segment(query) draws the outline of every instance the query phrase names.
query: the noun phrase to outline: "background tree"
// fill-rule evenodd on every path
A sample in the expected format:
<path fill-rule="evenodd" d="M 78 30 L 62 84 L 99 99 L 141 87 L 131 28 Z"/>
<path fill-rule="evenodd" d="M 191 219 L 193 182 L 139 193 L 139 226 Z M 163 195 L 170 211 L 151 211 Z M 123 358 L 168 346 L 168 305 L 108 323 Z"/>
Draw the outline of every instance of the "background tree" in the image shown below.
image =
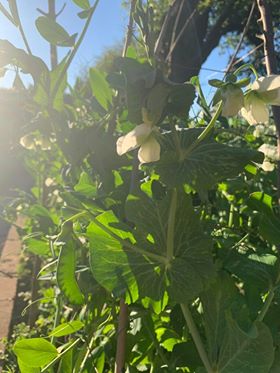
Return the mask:
<path fill-rule="evenodd" d="M 242 33 L 252 6 L 253 1 L 243 0 L 177 0 L 173 1 L 161 0 L 149 0 L 148 5 L 153 8 L 154 18 L 154 30 L 159 36 L 156 47 L 156 57 L 163 65 L 168 66 L 170 76 L 172 80 L 179 82 L 187 80 L 191 77 L 198 74 L 202 65 L 211 53 L 221 42 L 224 36 L 227 38 L 227 46 L 229 41 L 234 46 L 239 38 L 237 36 Z M 259 17 L 258 11 L 255 6 L 244 43 L 245 47 L 253 48 L 260 47 L 262 43 L 258 36 L 259 30 L 257 21 Z M 279 0 L 270 0 L 275 30 L 279 29 L 280 21 Z M 254 61 L 258 60 L 258 48 L 254 53 Z M 276 39 L 276 46 L 278 49 L 278 44 Z"/>

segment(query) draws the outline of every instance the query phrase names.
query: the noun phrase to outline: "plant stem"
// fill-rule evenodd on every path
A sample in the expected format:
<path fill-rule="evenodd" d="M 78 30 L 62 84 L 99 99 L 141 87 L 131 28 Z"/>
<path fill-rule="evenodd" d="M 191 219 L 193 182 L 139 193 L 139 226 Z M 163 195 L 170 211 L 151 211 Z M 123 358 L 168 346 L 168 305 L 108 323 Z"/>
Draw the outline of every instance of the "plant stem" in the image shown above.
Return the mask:
<path fill-rule="evenodd" d="M 81 341 L 81 338 L 79 338 L 76 340 L 71 344 L 61 353 L 53 360 L 41 370 L 41 373 L 49 372 L 47 371 L 58 361 L 68 352 L 76 345 Z"/>
<path fill-rule="evenodd" d="M 209 123 L 203 131 L 193 143 L 186 151 L 184 154 L 184 158 L 186 158 L 188 154 L 190 154 L 198 144 L 202 141 L 209 135 L 213 128 L 218 118 L 222 111 L 222 107 L 223 103 L 221 100 L 220 103 L 219 102 L 218 107 L 214 115 L 211 119 Z"/>
<path fill-rule="evenodd" d="M 174 253 L 174 238 L 175 222 L 176 218 L 177 200 L 177 190 L 175 187 L 172 192 L 171 201 L 170 206 L 168 219 L 167 236 L 167 259 L 168 263 L 172 260 Z"/>
<path fill-rule="evenodd" d="M 245 25 L 239 41 L 235 50 L 226 69 L 225 74 L 226 75 L 229 73 L 236 59 L 238 52 L 239 52 L 242 45 L 244 39 L 249 28 L 252 18 L 256 4 L 254 0 L 252 2 L 252 5 Z"/>
<path fill-rule="evenodd" d="M 32 54 L 32 52 L 25 34 L 22 24 L 20 19 L 18 10 L 17 1 L 15 0 L 14 3 L 15 10 L 16 16 L 16 20 L 18 28 L 22 38 L 27 51 L 31 56 Z"/>
<path fill-rule="evenodd" d="M 57 66 L 58 62 L 57 49 L 56 45 L 50 43 L 50 56 L 51 68 L 52 70 Z M 55 0 L 48 0 L 48 16 L 54 21 L 56 21 L 56 17 L 55 4 Z"/>
<path fill-rule="evenodd" d="M 62 307 L 62 302 L 61 295 L 59 294 L 56 299 L 57 304 L 56 307 L 55 318 L 53 328 L 54 330 L 59 324 L 61 315 Z M 55 336 L 52 336 L 51 339 L 51 343 L 54 343 L 55 339 Z"/>
<path fill-rule="evenodd" d="M 122 373 L 125 365 L 126 342 L 126 334 L 127 330 L 129 313 L 128 311 L 128 307 L 125 303 L 124 299 L 120 299 L 120 309 L 118 322 L 117 341 L 116 361 L 115 366 L 115 373 Z"/>
<path fill-rule="evenodd" d="M 51 105 L 59 89 L 64 77 L 76 54 L 82 42 L 90 24 L 91 20 L 100 0 L 96 0 L 94 6 L 92 7 L 85 24 L 81 34 L 70 55 L 62 70 L 61 74 L 57 80 L 53 90 L 51 93 L 50 101 Z"/>
<path fill-rule="evenodd" d="M 127 28 L 126 39 L 125 37 L 125 42 L 122 53 L 122 57 L 125 57 L 129 46 L 131 43 L 133 31 L 133 25 L 134 21 L 133 19 L 133 15 L 135 11 L 137 0 L 131 0 L 129 16 L 129 20 Z"/>
<path fill-rule="evenodd" d="M 274 291 L 275 290 L 271 289 L 267 297 L 259 314 L 256 319 L 257 323 L 258 322 L 264 321 L 263 320 L 267 312 L 268 311 L 271 304 L 275 295 Z"/>
<path fill-rule="evenodd" d="M 213 369 L 212 368 L 207 354 L 203 344 L 201 338 L 194 321 L 190 311 L 187 305 L 188 304 L 181 304 L 181 308 L 187 325 L 196 347 L 202 361 L 207 372 L 208 373 L 213 373 Z"/>

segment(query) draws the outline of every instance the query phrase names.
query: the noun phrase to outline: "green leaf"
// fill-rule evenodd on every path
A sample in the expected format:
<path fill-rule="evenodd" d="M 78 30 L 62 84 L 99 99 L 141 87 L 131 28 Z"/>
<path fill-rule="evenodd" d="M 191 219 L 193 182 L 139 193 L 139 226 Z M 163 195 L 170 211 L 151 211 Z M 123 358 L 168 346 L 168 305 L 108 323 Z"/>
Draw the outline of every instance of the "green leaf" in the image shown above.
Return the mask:
<path fill-rule="evenodd" d="M 89 72 L 90 76 L 90 83 L 92 91 L 93 94 L 101 106 L 106 110 L 108 110 L 109 106 L 112 105 L 112 91 L 103 73 L 94 68 L 91 68 Z"/>
<path fill-rule="evenodd" d="M 17 361 L 19 368 L 21 373 L 40 373 L 40 368 L 35 368 L 28 366 L 25 364 L 18 358 Z"/>
<path fill-rule="evenodd" d="M 192 145 L 201 132 L 201 129 L 186 129 L 178 132 L 183 155 L 182 160 L 178 160 L 178 156 L 170 132 L 163 136 L 163 149 L 160 161 L 155 164 L 156 171 L 160 174 L 161 179 L 167 186 L 172 187 L 186 183 L 202 194 L 208 189 L 212 188 L 215 184 L 228 178 L 236 176 L 243 170 L 246 165 L 252 161 L 260 161 L 263 157 L 262 153 L 249 149 L 230 146 L 218 143 L 211 138 L 208 138 L 200 142 L 196 147 L 192 148 Z"/>
<path fill-rule="evenodd" d="M 43 108 L 49 108 L 51 106 L 58 111 L 61 111 L 64 107 L 64 92 L 66 88 L 67 84 L 67 75 L 68 74 L 64 73 L 63 78 L 60 83 L 59 89 L 55 92 L 54 91 L 56 88 L 57 83 L 60 78 L 61 74 L 64 72 L 64 68 L 66 63 L 67 57 L 66 57 L 57 65 L 55 69 L 50 72 L 45 72 L 41 75 L 40 79 L 37 83 L 35 92 L 34 97 L 34 101 L 39 104 Z M 50 104 L 50 99 L 52 101 Z"/>
<path fill-rule="evenodd" d="M 251 80 L 250 78 L 244 78 L 240 80 L 235 83 L 234 84 L 234 85 L 239 87 L 242 88 L 243 88 L 249 85 Z"/>
<path fill-rule="evenodd" d="M 48 69 L 44 61 L 37 57 L 29 54 L 24 51 L 24 50 L 17 48 L 12 44 L 9 41 L 0 39 L 0 68 L 1 68 L 10 64 L 18 67 L 25 73 L 31 74 L 35 84 L 39 79 L 43 73 L 47 74 Z"/>
<path fill-rule="evenodd" d="M 89 0 L 72 0 L 76 5 L 83 9 L 85 9 L 85 10 L 90 8 L 90 5 Z"/>
<path fill-rule="evenodd" d="M 79 305 L 84 304 L 84 297 L 79 287 L 75 276 L 76 258 L 76 252 L 77 245 L 71 233 L 69 233 L 64 237 L 58 239 L 62 240 L 66 240 L 65 241 L 61 248 L 57 266 L 57 282 L 60 289 L 72 304 Z"/>
<path fill-rule="evenodd" d="M 74 186 L 74 190 L 90 198 L 96 196 L 97 191 L 96 184 L 95 186 L 87 173 L 83 171 L 80 175 L 79 182 Z"/>
<path fill-rule="evenodd" d="M 274 214 L 272 206 L 272 197 L 262 192 L 255 192 L 250 195 L 248 202 L 248 206 L 252 209 L 257 211 L 260 213 L 259 230 L 260 235 L 266 240 L 272 244 L 279 245 L 280 243 L 280 219 Z"/>
<path fill-rule="evenodd" d="M 77 331 L 83 328 L 84 327 L 84 323 L 78 320 L 74 320 L 74 321 L 67 322 L 59 325 L 49 334 L 49 336 L 60 337 L 75 333 Z"/>
<path fill-rule="evenodd" d="M 259 255 L 254 253 L 242 254 L 232 250 L 226 259 L 224 263 L 224 267 L 231 273 L 243 280 L 245 284 L 254 284 L 255 289 L 259 289 L 265 293 L 270 286 L 275 280 L 277 256 L 269 254 Z"/>
<path fill-rule="evenodd" d="M 210 251 L 211 243 L 203 234 L 199 225 L 199 221 L 193 211 L 189 197 L 183 193 L 178 202 L 178 207 L 176 217 L 174 245 L 175 250 L 173 259 L 166 266 L 166 241 L 169 199 L 169 195 L 159 203 L 152 200 L 145 196 L 129 196 L 126 205 L 126 214 L 128 219 L 136 225 L 134 230 L 119 222 L 115 215 L 109 211 L 98 216 L 97 220 L 102 226 L 92 221 L 87 230 L 87 236 L 90 242 L 91 264 L 92 273 L 95 278 L 102 286 L 118 295 L 126 291 L 134 292 L 137 286 L 139 296 L 143 297 L 147 296 L 154 300 L 161 300 L 166 290 L 171 298 L 179 302 L 191 299 L 199 294 L 205 287 L 210 278 L 214 276 L 214 268 Z"/>
<path fill-rule="evenodd" d="M 16 342 L 13 348 L 14 353 L 16 354 L 17 358 L 21 360 L 23 364 L 25 364 L 29 367 L 38 368 L 43 366 L 49 363 L 59 355 L 54 345 L 42 338 L 32 338 L 30 339 L 22 339 Z"/>
<path fill-rule="evenodd" d="M 58 46 L 67 47 L 72 47 L 75 43 L 75 41 L 77 34 L 70 36 L 65 29 L 51 18 L 47 16 L 41 16 L 39 17 L 38 17 L 35 23 L 38 30 L 42 37 L 45 39 L 51 44 Z"/>
<path fill-rule="evenodd" d="M 261 373 L 268 372 L 274 358 L 273 342 L 271 334 L 268 328 L 262 323 L 258 323 L 252 324 L 248 317 L 248 311 L 243 298 L 238 291 L 233 281 L 228 275 L 224 274 L 218 278 L 216 282 L 201 296 L 202 304 L 204 312 L 204 322 L 206 333 L 210 361 L 219 373 L 231 373 L 235 372 L 242 373 Z"/>
<path fill-rule="evenodd" d="M 212 79 L 208 81 L 209 85 L 213 86 L 214 87 L 219 88 L 226 84 L 226 83 L 218 79 Z"/>
<path fill-rule="evenodd" d="M 188 83 L 182 84 L 172 84 L 170 88 L 170 93 L 168 98 L 168 102 L 166 107 L 166 111 L 168 115 L 184 116 L 188 115 L 191 106 L 195 97 L 195 88 L 192 84 Z"/>
<path fill-rule="evenodd" d="M 135 278 L 132 272 L 125 252 L 124 251 L 120 242 L 102 229 L 95 222 L 91 222 L 87 230 L 87 235 L 90 245 L 90 263 L 92 272 L 95 279 L 104 287 L 108 290 L 117 294 L 121 294 L 135 286 Z M 114 228 L 113 229 L 112 224 L 119 224 L 118 220 L 112 212 L 108 211 L 98 216 L 97 221 L 101 223 L 107 229 L 115 234 L 121 239 L 125 240 L 127 239 L 131 242 L 135 241 L 131 233 L 125 228 L 125 230 Z"/>
<path fill-rule="evenodd" d="M 267 215 L 269 215 L 273 214 L 272 203 L 272 198 L 270 195 L 266 194 L 263 192 L 255 192 L 249 195 L 248 206 L 258 211 Z"/>
<path fill-rule="evenodd" d="M 187 299 L 191 299 L 201 291 L 209 280 L 214 274 L 214 269 L 210 250 L 211 246 L 211 241 L 204 236 L 200 226 L 198 218 L 195 214 L 191 202 L 190 197 L 184 193 L 180 193 L 178 197 L 175 221 L 174 248 L 174 257 L 167 268 L 161 267 L 163 279 L 167 276 L 169 285 L 165 285 L 170 296 L 177 301 L 181 302 Z M 170 202 L 170 194 L 158 202 L 142 194 L 141 196 L 129 196 L 126 203 L 126 213 L 127 219 L 135 224 L 135 236 L 139 245 L 165 256 L 167 248 L 167 240 L 168 218 Z M 141 287 L 141 281 L 139 281 L 139 287 Z"/>
<path fill-rule="evenodd" d="M 128 109 L 128 120 L 132 122 L 138 124 L 143 122 L 142 115 L 142 110 L 144 103 L 145 98 L 149 91 L 153 86 L 155 82 L 156 78 L 156 72 L 148 63 L 142 64 L 137 60 L 130 58 L 117 58 L 115 64 L 124 75 L 126 80 L 126 93 Z"/>
<path fill-rule="evenodd" d="M 14 22 L 15 25 L 18 26 L 20 22 L 19 17 L 18 11 L 17 4 L 16 0 L 8 0 L 8 2 L 11 14 L 13 18 Z"/>
<path fill-rule="evenodd" d="M 24 239 L 23 244 L 24 242 L 24 247 L 30 252 L 36 255 L 43 256 L 47 256 L 50 252 L 49 242 L 46 240 L 42 240 L 31 238 L 26 238 L 28 239 Z"/>

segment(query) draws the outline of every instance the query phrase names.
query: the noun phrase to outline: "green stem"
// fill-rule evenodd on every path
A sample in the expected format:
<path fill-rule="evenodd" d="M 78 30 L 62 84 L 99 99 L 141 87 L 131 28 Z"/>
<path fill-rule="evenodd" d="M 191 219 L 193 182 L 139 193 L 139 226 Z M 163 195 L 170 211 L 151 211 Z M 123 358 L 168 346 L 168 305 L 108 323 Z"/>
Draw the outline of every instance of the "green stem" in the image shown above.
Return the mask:
<path fill-rule="evenodd" d="M 175 187 L 172 192 L 171 201 L 170 206 L 168 219 L 167 236 L 167 259 L 168 263 L 171 261 L 174 255 L 174 240 L 175 222 L 176 218 L 177 200 L 177 191 Z"/>
<path fill-rule="evenodd" d="M 57 298 L 57 303 L 56 307 L 55 318 L 53 328 L 54 329 L 59 325 L 61 314 L 62 308 L 62 304 L 61 295 L 58 295 Z M 54 343 L 55 339 L 55 336 L 52 336 L 51 339 L 51 343 Z"/>
<path fill-rule="evenodd" d="M 78 50 L 82 42 L 90 24 L 91 20 L 100 0 L 96 0 L 94 5 L 91 10 L 88 17 L 81 34 L 70 55 L 62 70 L 61 74 L 57 80 L 53 90 L 51 93 L 50 101 L 51 105 L 59 89 L 64 77 Z"/>
<path fill-rule="evenodd" d="M 249 69 L 253 72 L 257 80 L 258 78 L 258 74 L 256 70 L 252 64 L 246 63 L 248 64 L 245 64 L 239 67 L 239 68 L 235 70 L 234 75 L 238 75 L 238 73 L 244 70 Z"/>
<path fill-rule="evenodd" d="M 184 154 L 184 158 L 194 150 L 194 148 L 196 148 L 201 141 L 202 141 L 209 135 L 213 128 L 218 118 L 222 111 L 222 107 L 223 103 L 221 100 L 216 111 L 214 115 L 211 119 L 209 123 L 203 131 L 193 143 L 186 151 Z"/>
<path fill-rule="evenodd" d="M 234 211 L 234 205 L 232 204 L 230 204 L 230 209 L 229 213 L 228 226 L 230 229 L 233 225 Z"/>
<path fill-rule="evenodd" d="M 270 307 L 275 295 L 275 290 L 279 283 L 280 279 L 280 274 L 279 272 L 274 285 L 275 286 L 272 286 L 267 297 L 266 298 L 262 308 L 260 311 L 259 315 L 257 316 L 256 321 L 260 322 L 263 321 L 264 318 Z"/>
<path fill-rule="evenodd" d="M 264 321 L 263 320 L 274 298 L 275 294 L 274 290 L 272 288 L 269 292 L 268 296 L 267 296 L 262 308 L 256 319 L 257 323 L 258 322 Z"/>
<path fill-rule="evenodd" d="M 76 345 L 81 341 L 81 338 L 79 338 L 76 340 L 71 344 L 60 354 L 46 366 L 41 370 L 41 373 L 48 372 L 49 369 L 57 362 L 68 352 Z"/>
<path fill-rule="evenodd" d="M 187 325 L 196 347 L 202 361 L 207 372 L 208 373 L 212 373 L 214 372 L 212 368 L 207 354 L 203 344 L 201 338 L 194 321 L 190 311 L 187 305 L 188 304 L 181 304 L 181 308 Z"/>

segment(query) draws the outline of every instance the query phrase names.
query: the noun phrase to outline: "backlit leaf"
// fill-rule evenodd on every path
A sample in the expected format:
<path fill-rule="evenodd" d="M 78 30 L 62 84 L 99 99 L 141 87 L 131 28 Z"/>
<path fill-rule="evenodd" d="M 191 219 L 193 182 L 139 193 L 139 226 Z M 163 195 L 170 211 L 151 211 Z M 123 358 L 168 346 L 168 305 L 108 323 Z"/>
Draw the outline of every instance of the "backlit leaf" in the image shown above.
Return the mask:
<path fill-rule="evenodd" d="M 57 357 L 58 353 L 54 345 L 42 338 L 33 338 L 29 339 L 22 339 L 16 342 L 13 348 L 13 350 L 17 357 L 25 364 L 30 367 L 37 368 L 41 367 L 49 363 L 56 357 Z"/>

